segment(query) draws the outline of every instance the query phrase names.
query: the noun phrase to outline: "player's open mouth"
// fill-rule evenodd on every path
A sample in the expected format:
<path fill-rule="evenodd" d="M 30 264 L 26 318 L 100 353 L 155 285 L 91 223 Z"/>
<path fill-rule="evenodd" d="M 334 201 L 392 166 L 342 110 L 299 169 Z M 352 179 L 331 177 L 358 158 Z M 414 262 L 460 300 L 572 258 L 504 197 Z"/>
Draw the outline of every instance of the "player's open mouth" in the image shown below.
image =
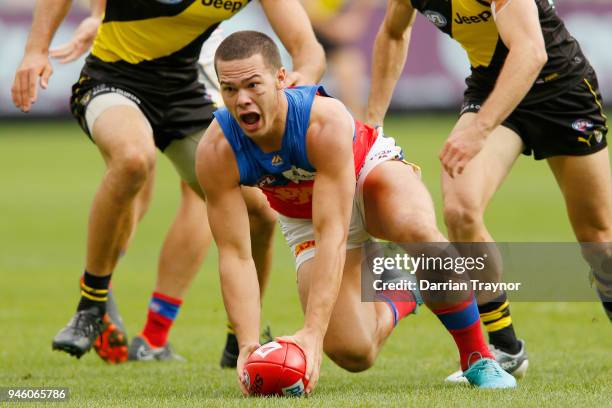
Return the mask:
<path fill-rule="evenodd" d="M 254 130 L 258 128 L 261 117 L 261 115 L 255 112 L 247 112 L 249 113 L 244 113 L 239 115 L 240 120 L 243 126 L 246 130 Z"/>

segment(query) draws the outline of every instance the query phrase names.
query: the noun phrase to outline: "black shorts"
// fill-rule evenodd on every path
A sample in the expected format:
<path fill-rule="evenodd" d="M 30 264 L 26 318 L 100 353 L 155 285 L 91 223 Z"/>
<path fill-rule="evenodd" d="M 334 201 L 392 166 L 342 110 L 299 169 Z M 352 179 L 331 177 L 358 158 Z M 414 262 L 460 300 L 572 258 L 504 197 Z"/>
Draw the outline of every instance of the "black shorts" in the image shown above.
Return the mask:
<path fill-rule="evenodd" d="M 96 96 L 108 93 L 119 93 L 136 103 L 151 125 L 154 135 L 155 145 L 162 151 L 174 140 L 183 138 L 205 128 L 210 124 L 216 107 L 206 92 L 205 87 L 197 79 L 197 68 L 193 80 L 170 88 L 161 83 L 159 89 L 148 86 L 139 86 L 138 78 L 116 75 L 111 75 L 116 72 L 101 70 L 98 63 L 94 70 L 91 66 L 86 65 L 78 82 L 73 85 L 70 103 L 73 116 L 77 119 L 81 127 L 91 138 L 85 117 L 85 111 L 90 101 Z"/>
<path fill-rule="evenodd" d="M 595 73 L 591 70 L 588 75 L 567 92 L 553 98 L 530 105 L 520 104 L 502 124 L 517 133 L 521 138 L 525 146 L 523 154 L 529 155 L 533 154 L 535 159 L 539 160 L 554 156 L 567 155 L 571 156 L 588 155 L 603 149 L 607 146 L 606 136 L 608 130 L 602 100 Z M 465 93 L 461 114 L 469 112 L 478 112 L 485 98 L 478 95 L 477 91 L 469 88 Z"/>

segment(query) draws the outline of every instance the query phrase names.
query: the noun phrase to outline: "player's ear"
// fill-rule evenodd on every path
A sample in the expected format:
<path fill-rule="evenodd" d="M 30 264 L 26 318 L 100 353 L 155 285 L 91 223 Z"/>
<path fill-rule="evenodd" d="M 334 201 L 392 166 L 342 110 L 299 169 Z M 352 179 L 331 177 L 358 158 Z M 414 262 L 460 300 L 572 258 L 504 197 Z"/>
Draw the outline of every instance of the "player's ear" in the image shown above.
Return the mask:
<path fill-rule="evenodd" d="M 277 70 L 276 75 L 277 89 L 284 89 L 286 86 L 285 82 L 287 75 L 286 69 L 283 67 L 281 67 Z"/>

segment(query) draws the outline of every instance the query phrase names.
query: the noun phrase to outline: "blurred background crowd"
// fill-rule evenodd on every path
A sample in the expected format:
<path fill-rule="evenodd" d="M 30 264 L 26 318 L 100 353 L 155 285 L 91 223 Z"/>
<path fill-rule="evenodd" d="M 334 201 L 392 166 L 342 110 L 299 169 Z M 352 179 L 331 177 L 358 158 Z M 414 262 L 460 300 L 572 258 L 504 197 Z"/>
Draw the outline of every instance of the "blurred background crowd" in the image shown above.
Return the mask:
<path fill-rule="evenodd" d="M 310 16 L 316 33 L 327 52 L 328 70 L 323 82 L 332 94 L 339 96 L 358 117 L 362 116 L 369 85 L 369 63 L 373 40 L 383 15 L 386 0 L 302 0 Z M 451 41 L 419 15 L 416 22 L 409 57 L 402 77 L 394 94 L 392 109 L 397 111 L 414 110 L 457 110 L 462 98 L 465 77 L 470 73 L 465 53 L 455 42 Z M 610 102 L 612 94 L 612 0 L 556 0 L 557 9 L 571 32 L 578 40 L 597 71 L 604 100 Z M 30 27 L 32 10 L 36 0 L 0 0 L 0 90 L 0 117 L 14 117 L 20 114 L 10 101 L 10 89 L 15 70 L 23 55 L 23 50 Z M 42 94 L 29 116 L 69 116 L 68 100 L 72 83 L 77 79 L 83 58 L 65 66 L 54 64 L 54 73 L 48 90 Z M 223 32 L 227 34 L 240 29 L 256 29 L 273 35 L 257 2 L 253 1 L 233 19 L 222 24 Z M 78 24 L 89 13 L 89 0 L 75 0 L 71 12 L 57 33 L 52 45 L 58 45 L 67 41 Z"/>

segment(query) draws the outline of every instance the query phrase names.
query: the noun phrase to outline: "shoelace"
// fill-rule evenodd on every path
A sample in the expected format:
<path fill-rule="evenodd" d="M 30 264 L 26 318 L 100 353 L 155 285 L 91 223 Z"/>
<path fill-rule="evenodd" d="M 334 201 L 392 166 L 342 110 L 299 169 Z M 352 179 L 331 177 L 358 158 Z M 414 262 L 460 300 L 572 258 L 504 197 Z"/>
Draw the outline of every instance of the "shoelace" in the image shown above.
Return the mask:
<path fill-rule="evenodd" d="M 478 364 L 483 359 L 481 353 L 477 352 L 472 352 L 468 358 L 468 362 L 472 360 L 472 356 L 476 355 L 482 357 L 474 363 L 470 365 L 470 369 L 476 365 L 475 370 L 478 375 L 482 373 L 486 374 L 490 377 L 499 377 L 503 374 L 500 366 L 496 364 L 493 364 L 485 362 Z"/>
<path fill-rule="evenodd" d="M 498 377 L 502 374 L 500 369 L 498 365 L 492 364 L 481 364 L 477 367 L 476 367 L 479 373 L 482 372 L 489 375 L 490 376 Z"/>

